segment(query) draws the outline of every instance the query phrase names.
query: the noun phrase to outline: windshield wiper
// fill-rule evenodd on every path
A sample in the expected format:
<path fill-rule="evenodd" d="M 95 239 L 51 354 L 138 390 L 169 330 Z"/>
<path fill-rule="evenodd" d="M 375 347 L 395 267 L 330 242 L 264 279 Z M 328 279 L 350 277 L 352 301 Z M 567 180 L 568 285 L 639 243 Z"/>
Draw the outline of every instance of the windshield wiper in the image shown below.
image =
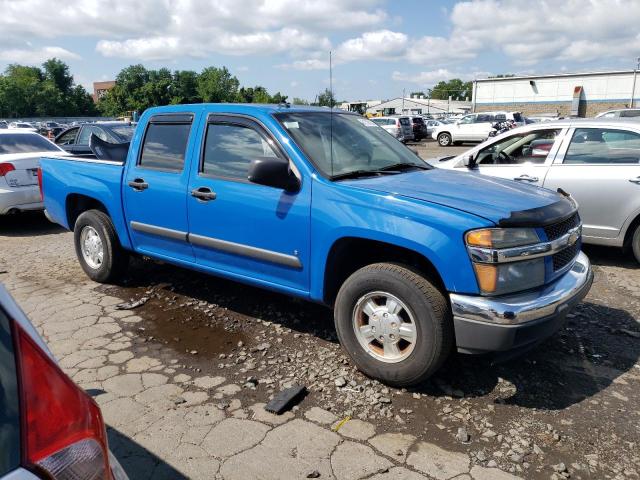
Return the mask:
<path fill-rule="evenodd" d="M 456 156 L 443 156 L 445 157 L 438 158 L 437 161 L 440 162 L 446 161 L 451 159 L 455 157 Z"/>
<path fill-rule="evenodd" d="M 378 170 L 356 170 L 335 175 L 331 176 L 331 180 L 336 180 L 352 178 L 360 178 L 362 177 L 389 174 L 394 174 L 401 173 L 398 171 L 393 171 L 382 169 Z"/>
<path fill-rule="evenodd" d="M 410 169 L 414 168 L 424 170 L 429 170 L 433 167 L 426 165 L 422 165 L 410 163 L 402 162 L 404 163 L 398 163 L 387 166 L 380 169 L 382 171 L 398 171 Z"/>

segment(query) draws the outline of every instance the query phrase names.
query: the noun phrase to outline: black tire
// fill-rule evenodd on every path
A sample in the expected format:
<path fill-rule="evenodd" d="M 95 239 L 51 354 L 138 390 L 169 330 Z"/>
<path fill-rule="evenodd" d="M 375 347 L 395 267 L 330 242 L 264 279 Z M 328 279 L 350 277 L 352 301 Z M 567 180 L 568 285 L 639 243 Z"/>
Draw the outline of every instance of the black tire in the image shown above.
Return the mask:
<path fill-rule="evenodd" d="M 444 147 L 451 146 L 452 144 L 452 138 L 450 134 L 445 132 L 442 132 L 444 133 L 440 133 L 437 137 L 437 140 L 440 146 Z"/>
<path fill-rule="evenodd" d="M 401 387 L 413 385 L 426 379 L 439 369 L 447 358 L 452 348 L 454 337 L 452 320 L 448 304 L 442 293 L 428 280 L 418 273 L 403 265 L 387 263 L 377 263 L 362 268 L 351 275 L 344 283 L 338 292 L 334 311 L 335 323 L 338 337 L 342 345 L 357 367 L 368 376 L 378 379 L 392 386 Z M 370 292 L 387 292 L 399 299 L 410 309 L 416 324 L 416 341 L 412 351 L 403 359 L 394 363 L 387 363 L 379 359 L 362 346 L 356 335 L 354 317 L 358 301 Z"/>
<path fill-rule="evenodd" d="M 636 261 L 640 263 L 640 225 L 637 225 L 633 234 L 631 242 L 632 251 Z"/>
<path fill-rule="evenodd" d="M 80 215 L 77 219 L 74 228 L 74 239 L 76 254 L 81 265 L 86 274 L 93 280 L 100 283 L 112 283 L 119 279 L 125 272 L 127 268 L 129 260 L 129 255 L 120 245 L 114 226 L 109 216 L 103 212 L 98 210 L 88 210 Z M 103 254 L 102 261 L 99 266 L 95 267 L 89 264 L 85 258 L 82 251 L 81 241 L 82 233 L 86 229 L 93 229 L 98 235 L 102 244 Z"/>

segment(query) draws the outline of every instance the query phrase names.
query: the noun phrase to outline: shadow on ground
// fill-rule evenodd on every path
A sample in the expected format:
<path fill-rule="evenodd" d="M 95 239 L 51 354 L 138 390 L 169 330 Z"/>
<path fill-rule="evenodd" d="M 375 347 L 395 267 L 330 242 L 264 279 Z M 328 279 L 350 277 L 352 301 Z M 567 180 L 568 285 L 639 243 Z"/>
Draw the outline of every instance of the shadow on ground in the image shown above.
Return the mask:
<path fill-rule="evenodd" d="M 47 220 L 42 211 L 35 211 L 33 212 L 27 212 L 10 215 L 6 215 L 0 216 L 0 236 L 16 237 L 39 236 L 60 233 L 64 231 L 62 227 Z"/>
<path fill-rule="evenodd" d="M 414 390 L 434 396 L 448 395 L 480 398 L 494 391 L 502 378 L 509 381 L 515 388 L 509 392 L 503 392 L 496 401 L 528 408 L 551 410 L 560 410 L 589 398 L 607 387 L 619 376 L 633 367 L 640 356 L 640 343 L 624 331 L 638 331 L 638 325 L 633 316 L 625 310 L 587 302 L 578 306 L 565 326 L 555 336 L 523 355 L 500 364 L 495 364 L 490 356 L 453 355 L 440 372 L 432 379 Z M 131 292 L 130 288 L 147 289 L 150 285 L 167 282 L 173 292 L 198 301 L 204 301 L 226 309 L 230 315 L 244 315 L 277 323 L 301 333 L 309 333 L 325 341 L 336 342 L 332 312 L 325 307 L 279 294 L 167 265 L 148 261 L 135 261 L 132 266 L 131 275 L 124 283 L 124 292 Z"/>
<path fill-rule="evenodd" d="M 188 480 L 188 477 L 146 449 L 124 434 L 113 428 L 107 426 L 107 433 L 110 449 L 128 475 L 131 480 Z"/>

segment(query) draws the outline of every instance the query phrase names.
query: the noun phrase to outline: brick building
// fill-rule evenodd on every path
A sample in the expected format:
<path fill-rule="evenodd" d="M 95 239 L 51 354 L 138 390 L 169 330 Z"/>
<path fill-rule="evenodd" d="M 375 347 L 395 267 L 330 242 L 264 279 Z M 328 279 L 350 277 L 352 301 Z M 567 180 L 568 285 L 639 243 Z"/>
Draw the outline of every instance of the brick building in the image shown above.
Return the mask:
<path fill-rule="evenodd" d="M 503 110 L 520 111 L 526 115 L 555 114 L 562 116 L 571 116 L 592 117 L 603 111 L 640 105 L 640 80 L 636 83 L 636 71 L 619 71 L 515 77 L 480 79 L 473 82 L 473 111 Z"/>
<path fill-rule="evenodd" d="M 115 81 L 101 81 L 99 82 L 93 82 L 93 99 L 96 103 L 106 92 L 114 87 L 116 83 Z"/>

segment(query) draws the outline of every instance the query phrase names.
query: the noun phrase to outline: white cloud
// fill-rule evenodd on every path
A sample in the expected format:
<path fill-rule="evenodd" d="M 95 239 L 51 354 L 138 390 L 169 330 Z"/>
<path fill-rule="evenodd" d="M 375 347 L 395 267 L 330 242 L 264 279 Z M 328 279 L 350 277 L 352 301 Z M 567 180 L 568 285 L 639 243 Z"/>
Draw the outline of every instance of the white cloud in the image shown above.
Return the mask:
<path fill-rule="evenodd" d="M 452 72 L 447 69 L 436 69 L 438 70 L 420 72 L 416 74 L 409 74 L 397 71 L 392 72 L 392 79 L 395 81 L 419 84 L 420 85 L 432 85 L 442 80 L 448 80 L 452 78 L 457 78 L 466 79 L 467 75 Z"/>
<path fill-rule="evenodd" d="M 31 48 L 25 49 L 21 48 L 11 49 L 4 49 L 0 50 L 0 61 L 10 63 L 17 63 L 34 65 L 42 63 L 48 59 L 54 57 L 65 60 L 76 60 L 81 58 L 80 56 L 70 51 L 60 47 L 52 46 L 47 46 L 35 49 Z"/>
<path fill-rule="evenodd" d="M 407 36 L 403 33 L 395 32 L 388 30 L 365 32 L 362 36 L 347 40 L 338 47 L 335 52 L 335 60 L 339 63 L 343 63 L 360 60 L 366 60 L 397 59 L 405 55 L 409 41 Z"/>
<path fill-rule="evenodd" d="M 478 0 L 461 2 L 454 6 L 451 16 L 453 26 L 452 41 L 463 42 L 474 52 L 490 49 L 500 51 L 511 57 L 516 65 L 530 65 L 544 63 L 553 60 L 570 60 L 576 62 L 585 62 L 603 58 L 635 58 L 640 48 L 640 40 L 638 36 L 638 25 L 640 21 L 640 3 L 636 0 L 567 0 L 562 2 L 550 0 Z"/>
<path fill-rule="evenodd" d="M 182 56 L 202 57 L 214 53 L 237 55 L 288 53 L 301 56 L 306 51 L 331 48 L 326 32 L 333 31 L 367 29 L 384 22 L 388 16 L 380 7 L 382 0 L 325 0 L 321 2 L 310 0 L 152 0 L 112 0 L 108 3 L 100 0 L 67 0 L 64 6 L 53 8 L 48 0 L 0 0 L 0 30 L 6 38 L 22 37 L 51 38 L 62 36 L 71 37 L 97 37 L 96 51 L 106 56 L 145 60 L 167 60 Z M 7 41 L 0 39 L 0 48 L 7 45 Z M 152 36 L 140 32 L 153 32 Z"/>

